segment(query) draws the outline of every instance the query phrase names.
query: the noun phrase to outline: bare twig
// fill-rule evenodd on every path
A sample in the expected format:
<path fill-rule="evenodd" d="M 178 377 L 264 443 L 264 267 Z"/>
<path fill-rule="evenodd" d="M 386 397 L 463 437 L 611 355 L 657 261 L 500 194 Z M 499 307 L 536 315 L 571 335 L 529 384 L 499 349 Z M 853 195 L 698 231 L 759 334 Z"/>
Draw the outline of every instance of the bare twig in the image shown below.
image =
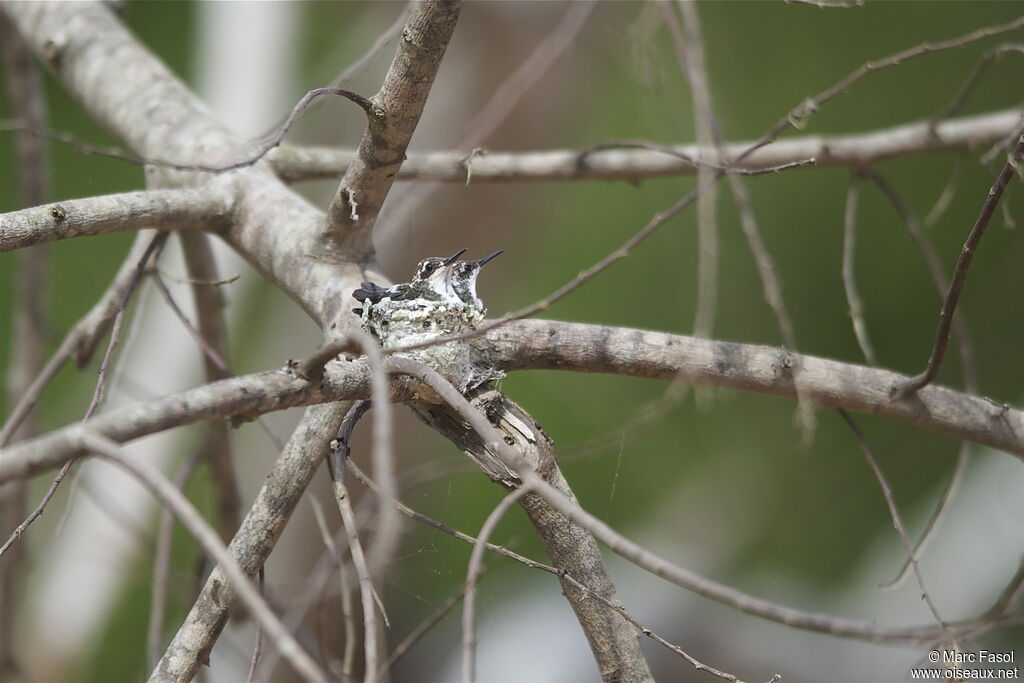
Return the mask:
<path fill-rule="evenodd" d="M 667 145 L 644 140 L 608 140 L 585 148 L 576 153 L 578 166 L 585 168 L 589 167 L 589 158 L 608 150 L 645 150 L 683 161 L 690 165 L 694 173 L 700 176 L 702 169 L 720 171 L 726 175 L 753 176 L 779 173 L 784 171 L 816 165 L 817 161 L 814 157 L 790 160 L 779 165 L 758 167 L 742 167 L 730 165 L 728 161 L 728 149 L 725 145 L 691 148 L 700 151 L 701 156 L 695 157 L 687 152 L 691 147 Z M 720 163 L 712 159 L 722 159 Z M 742 142 L 733 146 L 742 146 Z"/>
<path fill-rule="evenodd" d="M 364 663 L 365 674 L 364 683 L 375 683 L 378 679 L 377 619 L 372 579 L 358 534 L 357 526 L 347 489 L 341 477 L 343 469 L 335 467 L 333 481 L 334 494 L 347 536 L 354 569 L 359 583 L 363 617 Z"/>
<path fill-rule="evenodd" d="M 338 570 L 339 590 L 342 609 L 342 615 L 344 639 L 344 651 L 341 666 L 341 673 L 344 682 L 355 678 L 355 656 L 357 640 L 357 633 L 352 600 L 347 571 L 342 553 L 329 530 L 322 507 L 314 497 L 309 497 L 310 502 L 321 537 Z M 334 448 L 328 461 L 329 465 L 337 455 L 338 448 Z M 357 405 L 366 404 L 365 400 L 354 403 L 353 408 Z M 345 431 L 344 422 L 340 431 Z M 348 415 L 352 415 L 351 408 Z"/>
<path fill-rule="evenodd" d="M 957 112 L 963 105 L 977 86 L 989 67 L 1003 55 L 1010 53 L 1024 53 L 1024 45 L 1018 44 L 1001 44 L 985 52 L 979 60 L 974 69 L 965 81 L 957 95 L 938 113 L 933 118 L 934 125 Z"/>
<path fill-rule="evenodd" d="M 162 634 L 166 613 L 168 579 L 170 572 L 173 524 L 174 516 L 166 505 L 161 511 L 157 527 L 153 564 L 153 574 L 151 594 L 151 604 L 147 636 L 147 651 L 150 669 L 155 666 L 160 657 L 162 642 Z M 177 489 L 184 490 L 188 482 L 205 455 L 201 450 L 197 450 L 185 462 L 174 482 Z"/>
<path fill-rule="evenodd" d="M 796 4 L 812 6 L 821 9 L 842 9 L 860 7 L 864 6 L 864 0 L 834 0 L 830 2 L 826 0 L 783 0 L 788 4 Z"/>
<path fill-rule="evenodd" d="M 1007 613 L 1014 604 L 1021 592 L 1021 588 L 1024 587 L 1024 557 L 1022 557 L 1016 572 L 1001 592 L 993 604 L 984 616 L 993 620 Z"/>
<path fill-rule="evenodd" d="M 964 164 L 965 154 L 959 154 L 956 158 L 952 171 L 946 185 L 930 211 L 927 214 L 924 220 L 924 226 L 931 226 L 935 224 L 948 208 L 951 203 L 957 188 Z"/>
<path fill-rule="evenodd" d="M 64 201 L 0 215 L 0 253 L 29 246 L 68 238 L 151 228 L 165 231 L 198 229 L 215 230 L 224 227 L 233 201 L 229 192 L 208 186 L 200 190 L 151 190 Z"/>
<path fill-rule="evenodd" d="M 676 57 L 690 87 L 697 144 L 703 146 L 714 145 L 717 154 L 721 156 L 721 139 L 713 111 L 711 95 L 704 63 L 705 55 L 695 6 L 679 5 L 685 21 L 682 27 L 669 3 L 659 3 L 661 14 L 675 47 Z M 693 327 L 695 337 L 711 337 L 717 300 L 719 244 L 717 217 L 717 187 L 710 181 L 713 176 L 710 168 L 703 166 L 697 169 L 698 184 L 706 184 L 707 190 L 697 197 L 698 249 L 697 300 Z"/>
<path fill-rule="evenodd" d="M 859 196 L 859 178 L 852 174 L 848 192 L 844 217 L 844 232 L 842 258 L 842 277 L 854 333 L 866 361 L 872 366 L 877 366 L 877 359 L 870 341 L 864 317 L 863 305 L 858 292 L 854 265 L 855 255 L 855 238 L 857 223 L 857 212 Z"/>
<path fill-rule="evenodd" d="M 861 449 L 879 484 L 893 524 L 907 553 L 917 579 L 922 598 L 927 604 L 939 626 L 945 631 L 949 630 L 948 624 L 941 616 L 927 588 L 911 541 L 900 516 L 894 499 L 892 490 L 869 446 L 862 431 L 856 423 L 847 412 L 840 410 L 839 413 L 851 430 Z"/>
<path fill-rule="evenodd" d="M 463 630 L 463 679 L 465 683 L 476 683 L 476 585 L 482 569 L 482 558 L 489 538 L 498 524 L 511 507 L 517 503 L 525 495 L 531 492 L 530 486 L 522 486 L 505 496 L 487 517 L 476 540 L 469 560 L 465 585 L 462 626 Z"/>
<path fill-rule="evenodd" d="M 253 683 L 262 650 L 263 632 L 262 623 L 257 623 L 256 637 L 250 667 L 247 676 L 247 683 Z M 265 567 L 260 567 L 258 574 L 259 584 L 259 592 L 263 594 L 265 582 Z"/>
<path fill-rule="evenodd" d="M 228 424 L 210 423 L 211 434 L 216 434 L 208 450 L 212 450 L 215 484 L 222 490 L 219 499 L 219 513 L 222 524 L 222 536 L 230 527 L 231 533 L 237 528 L 239 501 L 233 466 L 228 449 L 230 445 L 230 437 L 227 432 Z M 164 282 L 159 268 L 151 268 L 150 272 L 158 290 L 173 313 L 200 348 L 208 365 L 217 371 L 217 375 L 224 379 L 231 378 L 236 376 L 225 359 L 221 343 L 216 346 L 205 337 L 203 333 L 194 326 L 177 303 Z M 255 419 L 277 450 L 283 449 L 284 443 L 265 416 L 259 415 Z M 194 286 L 210 284 L 193 282 Z"/>
<path fill-rule="evenodd" d="M 393 647 L 386 660 L 382 663 L 379 676 L 383 679 L 394 665 L 422 638 L 448 615 L 451 611 L 463 598 L 465 594 L 465 584 L 454 592 L 425 619 L 416 627 L 400 642 Z"/>
<path fill-rule="evenodd" d="M 341 353 L 358 347 L 365 354 L 371 371 L 371 399 L 374 406 L 373 419 L 373 441 L 372 458 L 375 477 L 380 484 L 380 501 L 377 531 L 368 553 L 369 564 L 373 566 L 384 564 L 394 551 L 398 542 L 400 530 L 397 516 L 392 503 L 397 497 L 392 431 L 393 417 L 388 380 L 381 368 L 381 349 L 367 333 L 356 330 L 344 338 L 326 342 L 311 357 L 300 363 L 297 369 L 300 375 L 315 381 L 322 377 L 325 365 Z M 366 410 L 362 405 L 360 414 Z"/>
<path fill-rule="evenodd" d="M 173 513 L 230 579 L 235 590 L 254 617 L 273 639 L 275 646 L 305 680 L 320 683 L 326 680 L 326 675 L 284 626 L 265 600 L 249 576 L 232 556 L 217 534 L 188 500 L 162 473 L 136 458 L 130 458 L 122 453 L 119 444 L 94 434 L 82 433 L 81 445 L 99 456 L 115 463 L 134 477 L 171 509 Z"/>
<path fill-rule="evenodd" d="M 296 103 L 286 120 L 270 133 L 256 141 L 256 150 L 243 158 L 229 163 L 216 165 L 183 163 L 153 158 L 147 159 L 119 147 L 98 145 L 85 141 L 70 133 L 51 129 L 17 120 L 12 121 L 0 120 L 0 131 L 20 131 L 41 138 L 64 143 L 84 154 L 101 156 L 131 163 L 175 171 L 212 173 L 219 174 L 253 166 L 281 143 L 293 125 L 310 106 L 313 101 L 327 95 L 341 96 L 359 106 L 369 118 L 373 118 L 379 114 L 370 100 L 348 89 L 330 86 L 310 90 Z"/>
<path fill-rule="evenodd" d="M 148 249 L 153 237 L 153 231 L 140 232 L 111 283 L 91 310 L 73 326 L 54 353 L 11 410 L 0 432 L 0 448 L 8 443 L 15 430 L 33 409 L 43 390 L 70 357 L 75 359 L 79 367 L 83 367 L 93 355 L 96 346 L 112 325 L 126 290 L 134 283 L 137 264 Z"/>
<path fill-rule="evenodd" d="M 950 331 L 957 304 L 975 251 L 984 233 L 1010 179 L 1016 173 L 1017 167 L 1024 152 L 1024 137 L 1022 135 L 984 201 L 978 217 L 967 238 L 957 262 L 941 311 L 934 345 L 925 370 L 908 381 L 897 383 L 893 388 L 893 396 L 901 398 L 910 395 L 931 382 L 937 374 L 941 366 L 949 338 Z"/>
<path fill-rule="evenodd" d="M 415 3 L 411 2 L 405 6 L 391 25 L 377 36 L 369 48 L 358 58 L 342 70 L 331 83 L 331 87 L 339 87 L 361 74 L 370 63 L 390 44 L 399 36 Z"/>
<path fill-rule="evenodd" d="M 943 121 L 932 131 L 929 119 L 857 134 L 796 136 L 760 148 L 738 162 L 739 156 L 757 142 L 744 141 L 725 144 L 721 157 L 714 148 L 691 145 L 664 145 L 648 141 L 610 141 L 579 150 L 563 149 L 511 152 L 491 150 L 484 156 L 475 156 L 472 165 L 473 183 L 568 181 L 622 181 L 634 183 L 649 178 L 694 175 L 701 166 L 747 175 L 805 167 L 812 158 L 816 167 L 841 166 L 857 168 L 889 159 L 918 154 L 955 150 L 968 151 L 1004 140 L 1015 132 L 1022 120 L 1020 108 Z M 289 182 L 337 177 L 346 171 L 355 151 L 325 147 L 281 147 L 268 156 L 280 177 Z M 465 151 L 410 152 L 398 173 L 399 180 L 464 183 L 466 178 Z"/>
<path fill-rule="evenodd" d="M 936 42 L 926 42 L 879 59 L 866 62 L 826 89 L 806 99 L 783 117 L 756 143 L 736 159 L 738 163 L 760 148 L 771 143 L 783 132 L 791 126 L 800 129 L 805 128 L 810 118 L 826 103 L 838 96 L 844 94 L 858 81 L 871 73 L 898 65 L 912 59 L 935 52 L 958 48 L 973 42 L 989 37 L 1016 30 L 1024 26 L 1024 15 L 1009 22 L 974 30 L 956 37 Z"/>
<path fill-rule="evenodd" d="M 913 557 L 920 557 L 939 528 L 939 524 L 958 490 L 972 455 L 971 443 L 963 442 L 960 447 L 957 460 L 941 495 L 913 549 Z M 879 585 L 883 589 L 890 589 L 898 587 L 909 573 L 912 566 L 911 558 L 907 558 L 894 578 Z"/>

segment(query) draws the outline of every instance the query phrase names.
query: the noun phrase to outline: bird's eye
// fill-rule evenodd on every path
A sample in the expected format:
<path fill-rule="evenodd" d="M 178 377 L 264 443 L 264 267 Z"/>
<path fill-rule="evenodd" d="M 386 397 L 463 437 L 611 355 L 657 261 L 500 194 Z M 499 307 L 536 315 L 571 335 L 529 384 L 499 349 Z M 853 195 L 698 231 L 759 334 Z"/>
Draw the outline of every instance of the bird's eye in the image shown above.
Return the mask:
<path fill-rule="evenodd" d="M 425 264 L 424 267 L 424 272 L 428 273 L 432 272 L 433 268 L 433 264 Z"/>

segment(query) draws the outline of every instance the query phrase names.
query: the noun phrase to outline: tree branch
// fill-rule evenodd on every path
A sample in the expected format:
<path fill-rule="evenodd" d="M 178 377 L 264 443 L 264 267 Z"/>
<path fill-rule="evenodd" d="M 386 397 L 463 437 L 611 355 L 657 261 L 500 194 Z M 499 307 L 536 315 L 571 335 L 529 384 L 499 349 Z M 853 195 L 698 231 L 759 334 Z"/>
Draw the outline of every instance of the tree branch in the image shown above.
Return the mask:
<path fill-rule="evenodd" d="M 489 152 L 472 161 L 472 182 L 537 182 L 594 180 L 636 182 L 647 178 L 692 175 L 702 166 L 718 167 L 729 166 L 739 171 L 756 171 L 788 165 L 813 158 L 816 166 L 843 166 L 856 168 L 907 155 L 958 150 L 972 150 L 1003 140 L 1020 126 L 1024 110 L 1012 109 L 947 120 L 934 127 L 931 119 L 856 134 L 803 136 L 786 139 L 758 149 L 738 164 L 732 164 L 754 141 L 726 143 L 720 156 L 712 146 L 684 145 L 673 146 L 674 155 L 648 149 L 628 150 L 609 149 L 582 155 L 582 150 L 567 149 L 524 152 Z M 284 181 L 291 182 L 337 177 L 345 172 L 355 155 L 355 151 L 334 148 L 284 146 L 269 153 L 270 164 Z M 398 172 L 397 179 L 465 183 L 467 150 L 410 153 Z"/>
<path fill-rule="evenodd" d="M 461 7 L 461 0 L 426 0 L 415 5 L 406 24 L 399 47 L 379 92 L 371 99 L 372 113 L 357 152 L 340 183 L 335 196 L 328 210 L 322 238 L 360 261 L 369 260 L 373 255 L 372 227 L 399 170 L 456 23 Z"/>
<path fill-rule="evenodd" d="M 820 406 L 876 415 L 959 439 L 968 440 L 1024 457 L 1024 412 L 991 400 L 932 385 L 905 399 L 891 400 L 888 389 L 903 376 L 894 372 L 789 352 L 781 348 L 706 340 L 660 332 L 546 320 L 512 322 L 472 342 L 482 361 L 503 370 L 554 369 L 684 381 L 693 385 L 718 386 L 795 399 L 798 394 Z M 368 398 L 370 394 L 370 369 L 364 361 L 332 365 L 321 384 L 315 386 L 281 369 L 230 379 L 105 413 L 86 423 L 78 423 L 0 451 L 0 482 L 26 476 L 58 466 L 75 455 L 73 436 L 81 429 L 93 430 L 119 443 L 167 429 L 204 420 L 233 416 L 251 417 L 271 411 L 329 401 Z M 391 385 L 396 400 L 405 400 L 406 387 Z M 792 370 L 797 363 L 801 369 L 798 389 Z"/>
<path fill-rule="evenodd" d="M 491 364 L 504 370 L 549 369 L 616 374 L 671 380 L 676 379 L 695 385 L 718 386 L 795 399 L 797 395 L 820 406 L 876 415 L 963 440 L 968 440 L 1024 457 L 1024 412 L 992 400 L 936 386 L 926 387 L 912 397 L 896 400 L 890 398 L 889 390 L 902 376 L 894 372 L 789 352 L 781 348 L 716 341 L 635 329 L 542 320 L 523 320 L 489 331 L 483 340 L 472 342 Z M 799 366 L 800 374 L 794 378 L 793 367 Z"/>
<path fill-rule="evenodd" d="M 0 215 L 0 253 L 38 244 L 69 238 L 153 228 L 160 230 L 185 230 L 194 229 L 217 230 L 226 226 L 231 209 L 232 199 L 229 193 L 218 191 L 211 187 L 200 190 L 152 190 L 64 201 Z"/>

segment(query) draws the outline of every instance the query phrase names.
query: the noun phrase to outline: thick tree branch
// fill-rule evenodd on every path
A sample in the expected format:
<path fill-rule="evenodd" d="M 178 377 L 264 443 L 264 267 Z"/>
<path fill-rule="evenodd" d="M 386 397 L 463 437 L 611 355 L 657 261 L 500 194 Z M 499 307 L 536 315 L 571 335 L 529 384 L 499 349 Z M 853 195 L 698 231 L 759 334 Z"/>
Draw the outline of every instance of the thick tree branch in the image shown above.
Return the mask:
<path fill-rule="evenodd" d="M 684 336 L 625 328 L 540 320 L 522 320 L 492 330 L 473 344 L 496 366 L 506 370 L 547 369 L 608 373 L 670 380 L 677 379 L 695 385 L 719 386 L 795 399 L 797 395 L 820 406 L 877 415 L 959 439 L 974 441 L 1024 458 L 1024 412 L 989 399 L 934 386 L 924 388 L 914 396 L 898 400 L 890 398 L 889 390 L 902 376 L 894 372 L 789 352 L 776 347 L 703 340 Z M 794 377 L 795 366 L 801 369 Z"/>
<path fill-rule="evenodd" d="M 792 137 L 758 149 L 734 167 L 739 171 L 756 171 L 783 166 L 813 158 L 816 166 L 845 166 L 854 168 L 908 155 L 956 150 L 972 150 L 1004 140 L 1020 126 L 1024 110 L 1011 109 L 986 114 L 947 120 L 934 126 L 931 119 L 858 134 Z M 472 182 L 534 182 L 595 180 L 635 182 L 647 178 L 696 174 L 701 165 L 719 167 L 729 165 L 755 142 L 746 141 L 726 144 L 720 156 L 712 146 L 684 145 L 672 146 L 673 154 L 644 149 L 607 149 L 586 154 L 581 150 L 568 149 L 525 152 L 492 152 L 474 157 L 472 164 Z M 269 153 L 270 163 L 283 180 L 290 182 L 337 177 L 345 173 L 355 154 L 353 150 L 319 147 L 298 147 L 284 146 Z M 468 150 L 410 153 L 399 170 L 397 179 L 465 183 Z"/>
<path fill-rule="evenodd" d="M 509 323 L 472 342 L 483 361 L 504 370 L 550 369 L 613 374 L 681 381 L 696 385 L 724 387 L 794 399 L 798 396 L 824 407 L 873 414 L 963 440 L 968 440 L 1024 457 L 1024 412 L 1004 404 L 937 386 L 926 387 L 910 398 L 893 400 L 888 389 L 903 376 L 889 371 L 797 354 L 779 348 L 700 339 L 660 332 L 556 321 L 528 320 Z M 364 361 L 330 365 L 323 381 L 316 386 L 282 369 L 237 377 L 102 414 L 87 423 L 78 423 L 0 451 L 0 482 L 54 468 L 75 455 L 73 436 L 82 428 L 92 430 L 119 442 L 194 422 L 231 416 L 250 418 L 266 412 L 330 401 L 370 397 L 370 369 Z M 408 399 L 405 385 L 392 385 L 396 400 Z M 797 363 L 801 369 L 797 379 L 792 372 Z M 488 473 L 500 478 L 493 466 Z"/>
<path fill-rule="evenodd" d="M 230 193 L 209 187 L 202 190 L 154 190 L 69 200 L 0 215 L 0 252 L 6 252 L 33 245 L 69 238 L 153 228 L 160 230 L 187 230 L 191 229 L 218 230 L 226 226 L 230 217 L 232 200 Z"/>
<path fill-rule="evenodd" d="M 152 401 L 139 403 L 101 414 L 91 420 L 50 432 L 44 436 L 0 450 L 0 482 L 21 478 L 58 466 L 76 455 L 76 435 L 84 430 L 97 433 L 116 442 L 121 443 L 152 433 L 205 420 L 229 417 L 243 421 L 264 413 L 291 407 L 348 399 L 369 397 L 370 391 L 370 373 L 365 362 L 355 362 L 336 372 L 328 373 L 321 383 L 313 384 L 297 377 L 285 370 L 276 370 L 238 377 L 194 388 Z"/>
<path fill-rule="evenodd" d="M 380 90 L 371 100 L 372 112 L 357 152 L 344 175 L 328 211 L 324 231 L 324 242 L 338 245 L 341 251 L 360 261 L 369 260 L 373 255 L 372 227 L 404 159 L 406 150 L 419 119 L 459 15 L 462 0 L 425 0 L 415 5 L 404 28 L 401 42 Z"/>

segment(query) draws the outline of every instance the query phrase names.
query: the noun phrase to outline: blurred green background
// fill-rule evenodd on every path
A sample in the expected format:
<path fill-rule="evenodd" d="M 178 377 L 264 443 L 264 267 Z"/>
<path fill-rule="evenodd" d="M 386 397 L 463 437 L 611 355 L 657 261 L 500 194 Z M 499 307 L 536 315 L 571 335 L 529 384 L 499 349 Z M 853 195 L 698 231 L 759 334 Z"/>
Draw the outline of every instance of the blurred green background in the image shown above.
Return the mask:
<path fill-rule="evenodd" d="M 566 474 L 585 507 L 685 566 L 713 566 L 715 578 L 770 599 L 773 577 L 783 576 L 815 597 L 841 591 L 864 570 L 859 561 L 879 544 L 899 548 L 879 487 L 839 416 L 819 410 L 812 442 L 804 447 L 791 401 L 729 391 L 693 392 L 654 426 L 636 426 L 634 417 L 663 395 L 667 385 L 641 379 L 529 371 L 504 379 L 501 389 L 535 415 L 559 445 Z M 864 7 L 833 11 L 776 2 L 700 3 L 713 103 L 727 140 L 755 139 L 792 107 L 870 59 L 1014 18 L 1022 5 L 1006 2 L 867 2 Z M 582 183 L 444 186 L 419 210 L 398 251 L 380 256 L 391 277 L 401 280 L 419 257 L 469 245 L 475 253 L 506 250 L 484 273 L 480 287 L 494 315 L 543 297 L 609 252 L 694 185 L 692 177 L 628 183 Z M 573 46 L 485 144 L 494 151 L 581 147 L 609 139 L 641 138 L 669 144 L 694 139 L 690 98 L 665 29 L 637 39 L 645 2 L 601 3 Z M 843 212 L 850 171 L 825 167 L 748 179 L 754 210 L 779 272 L 801 352 L 862 364 L 852 331 L 840 275 Z M 911 374 L 927 359 L 941 300 L 906 229 L 876 187 L 862 184 L 858 228 L 857 279 L 880 365 Z M 548 311 L 546 317 L 691 333 L 695 305 L 697 250 L 695 214 L 691 208 L 671 221 L 630 256 Z M 451 148 L 459 137 L 424 134 L 446 118 L 469 118 L 563 12 L 559 3 L 468 3 L 436 88 L 413 146 L 419 150 Z M 979 249 L 960 306 L 975 339 L 981 393 L 999 401 L 1018 403 L 1024 374 L 1021 236 L 999 214 Z M 925 119 L 948 103 L 987 48 L 1021 37 L 1018 33 L 923 57 L 865 78 L 811 119 L 807 129 L 785 135 L 852 133 Z M 385 590 L 395 642 L 462 583 L 470 548 L 439 533 L 411 529 Z M 782 343 L 724 182 L 719 188 L 720 278 L 714 338 L 757 344 Z M 386 25 L 402 4 L 302 3 L 293 102 L 309 89 L 326 83 L 373 40 L 364 20 L 371 13 Z M 927 510 L 956 460 L 956 441 L 863 415 L 860 422 L 904 510 Z M 60 242 L 52 247 L 50 303 L 51 348 L 103 290 L 132 240 L 127 234 Z M 77 681 L 139 680 L 145 673 L 144 636 L 148 612 L 150 559 L 144 552 L 94 648 L 67 679 Z M 124 21 L 187 83 L 195 80 L 198 7 L 192 2 L 129 2 Z M 405 494 L 410 505 L 473 534 L 502 493 L 477 474 L 439 478 Z M 51 150 L 53 199 L 141 189 L 142 169 L 54 144 Z M 992 180 L 973 154 L 966 156 L 953 202 L 928 234 L 949 272 Z M 956 152 L 885 162 L 877 167 L 921 219 L 934 205 L 958 160 Z M 261 284 L 243 301 L 231 335 L 233 365 L 244 372 L 273 365 L 258 353 L 273 309 L 253 302 L 290 303 Z M 1019 54 L 996 62 L 962 113 L 980 113 L 1019 105 L 1024 76 Z M 47 428 L 79 419 L 95 374 L 66 369 L 47 392 L 41 410 Z M 515 594 L 553 581 L 493 558 L 482 587 L 485 613 L 495 620 Z M 299 126 L 292 141 L 353 145 L 362 130 L 357 116 L 330 102 Z M 52 127 L 101 144 L 114 142 L 51 80 L 47 82 Z M 455 450 L 410 420 L 402 422 L 402 466 L 460 457 Z M 457 619 L 451 617 L 436 650 L 410 654 L 394 680 L 430 680 L 422 669 L 457 651 Z M 702 652 L 724 669 L 737 661 L 743 675 L 769 677 L 775 664 L 744 659 L 727 643 L 708 635 Z M 0 268 L 0 358 L 8 358 L 14 255 L 3 254 Z M 530 556 L 544 557 L 524 518 L 513 514 L 498 528 L 497 539 Z M 0 133 L 0 211 L 16 209 L 12 135 Z M 192 576 L 199 552 L 182 532 L 176 542 L 175 567 L 182 577 Z M 391 56 L 390 47 L 355 87 L 371 94 Z M 943 385 L 963 387 L 958 355 L 954 351 L 940 374 Z M 691 671 L 674 661 L 654 660 L 665 680 L 690 680 Z M 1021 644 L 1019 628 L 983 640 L 990 648 Z M 194 500 L 210 508 L 204 472 L 190 490 Z M 187 605 L 180 599 L 167 615 L 169 633 L 179 624 Z M 1023 201 L 1015 184 L 1004 201 L 1015 219 Z M 325 207 L 324 183 L 298 188 Z M 667 619 L 664 636 L 688 631 Z M 659 581 L 629 569 L 640 586 Z M 29 533 L 29 545 L 60 541 Z M 802 607 L 820 608 L 813 596 Z M 909 526 L 919 532 L 923 514 Z"/>

